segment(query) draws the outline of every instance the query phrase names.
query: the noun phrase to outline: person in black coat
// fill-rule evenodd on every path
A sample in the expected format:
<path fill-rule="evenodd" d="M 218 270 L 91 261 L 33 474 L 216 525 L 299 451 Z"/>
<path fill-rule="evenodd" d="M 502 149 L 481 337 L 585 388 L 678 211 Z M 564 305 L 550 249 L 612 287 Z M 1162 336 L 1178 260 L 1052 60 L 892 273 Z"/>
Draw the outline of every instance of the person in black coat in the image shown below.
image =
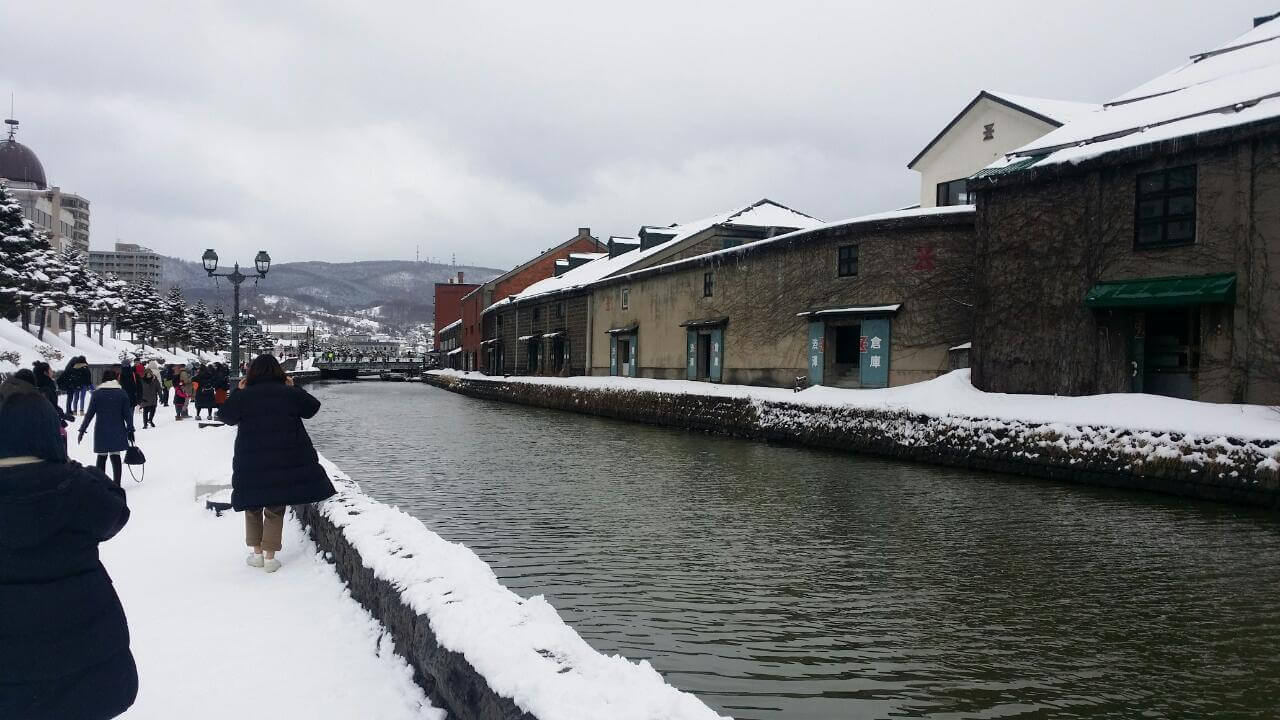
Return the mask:
<path fill-rule="evenodd" d="M 0 496 L 0 718 L 101 719 L 116 717 L 133 704 L 139 686 L 136 668 L 130 649 L 127 621 L 111 580 L 98 558 L 98 544 L 113 537 L 130 518 L 124 494 L 99 471 L 68 461 L 58 430 L 58 417 L 41 394 L 6 384 L 0 399 Z"/>
<path fill-rule="evenodd" d="M 120 388 L 124 390 L 130 401 L 130 408 L 137 407 L 139 400 L 139 389 L 137 383 L 137 376 L 132 365 L 126 363 L 122 363 L 117 374 L 117 378 Z"/>
<path fill-rule="evenodd" d="M 33 374 L 37 390 L 52 404 L 60 419 L 60 435 L 66 442 L 66 426 L 68 422 L 74 422 L 75 416 L 69 411 L 64 411 L 57 401 L 58 389 L 51 366 L 47 363 L 42 361 L 34 361 L 33 366 Z"/>
<path fill-rule="evenodd" d="M 334 495 L 336 491 L 322 465 L 301 421 L 315 416 L 321 403 L 300 387 L 296 387 L 273 356 L 264 353 L 255 358 L 246 376 L 222 406 L 217 416 L 226 424 L 238 426 L 234 452 L 231 503 L 236 511 L 245 511 L 247 545 L 253 549 L 247 560 L 249 565 L 273 572 L 281 566 L 274 556 L 281 546 L 284 506 L 317 502 Z"/>
<path fill-rule="evenodd" d="M 66 413 L 82 413 L 85 408 L 85 400 L 92 385 L 92 375 L 85 356 L 78 356 L 71 359 L 62 373 L 57 379 L 57 387 L 66 394 Z"/>
<path fill-rule="evenodd" d="M 121 481 L 122 465 L 120 453 L 125 451 L 134 439 L 133 403 L 118 382 L 118 371 L 114 368 L 106 368 L 102 381 L 92 395 L 78 434 L 78 442 L 82 442 L 90 422 L 97 420 L 94 425 L 94 452 L 98 455 L 96 464 L 99 470 L 104 470 L 109 456 L 111 462 L 114 481 L 118 487 Z"/>
<path fill-rule="evenodd" d="M 208 410 L 209 419 L 213 419 L 213 413 L 216 408 L 216 376 L 211 366 L 205 364 L 197 373 L 193 380 L 198 385 L 195 398 L 196 418 L 200 419 L 202 410 Z"/>

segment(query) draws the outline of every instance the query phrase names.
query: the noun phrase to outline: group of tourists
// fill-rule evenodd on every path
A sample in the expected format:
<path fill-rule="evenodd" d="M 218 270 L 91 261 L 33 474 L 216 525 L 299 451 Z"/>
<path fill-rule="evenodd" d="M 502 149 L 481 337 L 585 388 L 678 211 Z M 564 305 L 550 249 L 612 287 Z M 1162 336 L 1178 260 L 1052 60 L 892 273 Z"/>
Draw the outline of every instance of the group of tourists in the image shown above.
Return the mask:
<path fill-rule="evenodd" d="M 134 410 L 152 399 L 165 402 L 172 387 L 176 406 L 180 397 L 195 398 L 198 412 L 220 406 L 219 419 L 237 428 L 232 465 L 232 506 L 244 514 L 248 566 L 277 572 L 286 506 L 321 501 L 336 493 L 302 424 L 320 409 L 320 402 L 292 381 L 272 355 L 255 357 L 233 393 L 219 395 L 219 375 L 226 367 L 204 366 L 192 378 L 183 364 L 162 369 L 152 363 L 140 368 L 128 365 L 106 367 L 82 411 L 71 391 L 89 387 L 89 368 L 82 358 L 73 359 L 58 380 L 47 363 L 38 362 L 0 382 L 0 523 L 0 700 L 0 718 L 103 719 L 116 717 L 132 706 L 140 687 L 124 610 L 99 556 L 98 545 L 116 536 L 131 518 L 120 476 L 120 454 L 134 438 Z M 67 458 L 66 425 L 83 412 L 80 438 L 92 422 L 97 468 L 87 468 Z M 59 384 L 68 395 L 66 407 L 58 405 Z M 114 478 L 110 481 L 103 471 L 110 457 Z M 144 412 L 144 428 L 155 422 Z"/>

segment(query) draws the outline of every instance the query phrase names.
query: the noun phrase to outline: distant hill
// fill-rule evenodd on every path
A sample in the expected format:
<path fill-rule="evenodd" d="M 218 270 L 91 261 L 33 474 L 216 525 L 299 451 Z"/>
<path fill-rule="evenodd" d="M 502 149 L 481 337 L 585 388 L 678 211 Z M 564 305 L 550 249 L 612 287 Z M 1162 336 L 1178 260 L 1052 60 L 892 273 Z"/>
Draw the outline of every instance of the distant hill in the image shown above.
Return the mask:
<path fill-rule="evenodd" d="M 241 287 L 241 304 L 267 322 L 287 322 L 301 320 L 316 314 L 372 319 L 393 330 L 430 322 L 433 316 L 433 284 L 454 278 L 459 271 L 464 273 L 466 283 L 482 282 L 502 274 L 500 269 L 393 260 L 343 263 L 332 263 L 311 261 L 273 264 L 266 278 L 257 282 L 248 279 Z M 220 279 L 217 285 L 208 277 L 199 263 L 166 257 L 162 261 L 162 292 L 173 286 L 181 287 L 189 303 L 199 300 L 230 309 L 231 291 L 229 283 Z"/>

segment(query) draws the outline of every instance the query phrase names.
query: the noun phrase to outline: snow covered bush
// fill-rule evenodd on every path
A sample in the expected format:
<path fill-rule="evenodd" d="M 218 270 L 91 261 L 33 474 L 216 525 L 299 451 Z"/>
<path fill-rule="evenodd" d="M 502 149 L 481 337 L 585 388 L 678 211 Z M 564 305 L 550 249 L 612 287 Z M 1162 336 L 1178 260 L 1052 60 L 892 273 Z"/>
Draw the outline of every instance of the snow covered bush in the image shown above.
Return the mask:
<path fill-rule="evenodd" d="M 35 346 L 35 352 L 41 356 L 45 361 L 51 364 L 57 361 L 62 360 L 64 356 L 61 351 L 47 344 L 40 344 Z"/>
<path fill-rule="evenodd" d="M 0 351 L 0 363 L 8 363 L 16 366 L 21 363 L 21 355 L 15 351 Z"/>

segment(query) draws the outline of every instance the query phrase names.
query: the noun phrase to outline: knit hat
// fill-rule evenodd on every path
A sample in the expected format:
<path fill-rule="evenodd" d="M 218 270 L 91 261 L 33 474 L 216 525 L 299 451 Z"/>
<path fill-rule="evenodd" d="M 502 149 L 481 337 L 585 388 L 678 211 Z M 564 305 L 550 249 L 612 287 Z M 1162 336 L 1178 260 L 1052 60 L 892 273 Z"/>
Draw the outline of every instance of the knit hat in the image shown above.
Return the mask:
<path fill-rule="evenodd" d="M 60 432 L 60 419 L 52 404 L 41 394 L 34 392 L 18 392 L 5 396 L 0 405 L 0 426 L 7 430 L 0 434 L 0 458 L 34 456 L 50 462 L 67 462 L 65 443 Z"/>

